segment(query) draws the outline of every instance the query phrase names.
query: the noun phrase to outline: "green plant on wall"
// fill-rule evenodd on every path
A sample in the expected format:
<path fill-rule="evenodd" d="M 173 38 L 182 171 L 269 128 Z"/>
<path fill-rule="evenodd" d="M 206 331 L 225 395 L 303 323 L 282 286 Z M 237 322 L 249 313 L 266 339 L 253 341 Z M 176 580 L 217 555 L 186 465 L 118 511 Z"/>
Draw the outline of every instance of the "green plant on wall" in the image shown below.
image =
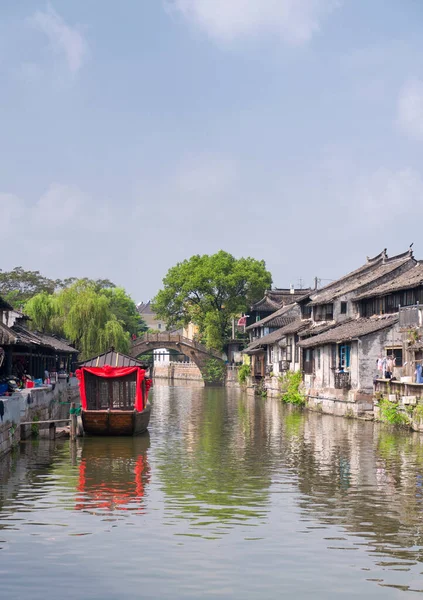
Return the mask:
<path fill-rule="evenodd" d="M 413 413 L 413 420 L 416 421 L 423 421 L 423 404 L 419 404 L 414 408 Z"/>
<path fill-rule="evenodd" d="M 246 364 L 244 364 L 238 368 L 238 380 L 240 384 L 245 384 L 249 375 L 250 375 L 251 369 L 250 371 L 250 366 Z"/>
<path fill-rule="evenodd" d="M 306 399 L 300 388 L 302 383 L 302 373 L 299 371 L 295 372 L 287 371 L 284 375 L 279 378 L 281 392 L 281 400 L 286 403 L 302 406 L 304 405 Z"/>
<path fill-rule="evenodd" d="M 226 372 L 226 368 L 225 364 L 221 361 L 214 358 L 209 358 L 206 363 L 202 370 L 203 378 L 206 383 L 211 384 L 219 385 L 223 383 L 225 379 Z"/>
<path fill-rule="evenodd" d="M 387 399 L 383 397 L 379 400 L 378 404 L 380 412 L 380 420 L 383 422 L 395 425 L 405 425 L 409 424 L 409 419 L 406 414 L 400 411 L 399 404 L 395 402 L 392 402 Z"/>
<path fill-rule="evenodd" d="M 412 344 L 418 341 L 419 337 L 419 334 L 417 329 L 410 329 L 408 332 L 408 341 L 411 345 Z"/>

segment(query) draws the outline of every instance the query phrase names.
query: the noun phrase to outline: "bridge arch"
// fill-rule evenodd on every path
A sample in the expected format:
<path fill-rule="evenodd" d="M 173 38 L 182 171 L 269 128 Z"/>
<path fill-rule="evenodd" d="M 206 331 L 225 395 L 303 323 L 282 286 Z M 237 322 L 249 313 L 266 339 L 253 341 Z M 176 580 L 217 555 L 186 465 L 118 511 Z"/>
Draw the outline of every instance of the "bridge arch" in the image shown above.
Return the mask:
<path fill-rule="evenodd" d="M 211 382 L 207 382 L 204 377 L 206 365 L 210 358 L 216 359 L 224 364 L 223 356 L 215 351 L 207 349 L 204 345 L 189 339 L 179 334 L 167 332 L 161 333 L 147 333 L 132 341 L 131 356 L 135 358 L 152 350 L 163 348 L 174 350 L 187 356 L 196 364 L 200 371 L 206 384 Z"/>

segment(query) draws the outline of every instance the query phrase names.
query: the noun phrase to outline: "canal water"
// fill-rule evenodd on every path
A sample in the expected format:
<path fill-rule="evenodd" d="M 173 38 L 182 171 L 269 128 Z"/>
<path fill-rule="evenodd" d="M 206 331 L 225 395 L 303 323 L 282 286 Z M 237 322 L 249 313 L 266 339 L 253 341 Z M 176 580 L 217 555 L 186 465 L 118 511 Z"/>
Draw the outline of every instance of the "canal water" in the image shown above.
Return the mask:
<path fill-rule="evenodd" d="M 423 591 L 423 435 L 394 431 L 384 426 L 295 410 L 275 400 L 253 399 L 236 390 L 207 389 L 191 386 L 169 387 L 156 384 L 153 394 L 153 410 L 149 435 L 137 438 L 80 439 L 73 445 L 67 440 L 27 442 L 0 464 L 0 597 L 6 600 L 29 597 L 33 600 L 89 598 L 94 600 L 208 598 L 270 599 L 283 598 L 403 598 L 406 593 Z"/>

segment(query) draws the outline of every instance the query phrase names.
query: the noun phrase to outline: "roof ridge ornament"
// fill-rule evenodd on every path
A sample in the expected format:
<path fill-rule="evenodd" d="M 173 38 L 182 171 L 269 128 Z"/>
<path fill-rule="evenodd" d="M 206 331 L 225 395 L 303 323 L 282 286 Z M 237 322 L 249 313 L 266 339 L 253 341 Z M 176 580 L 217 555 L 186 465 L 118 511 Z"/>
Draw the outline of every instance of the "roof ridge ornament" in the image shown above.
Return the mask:
<path fill-rule="evenodd" d="M 388 258 L 387 251 L 387 250 L 385 247 L 379 254 L 374 257 L 370 257 L 368 256 L 366 257 L 367 263 L 373 263 L 378 261 L 382 259 L 382 262 Z"/>

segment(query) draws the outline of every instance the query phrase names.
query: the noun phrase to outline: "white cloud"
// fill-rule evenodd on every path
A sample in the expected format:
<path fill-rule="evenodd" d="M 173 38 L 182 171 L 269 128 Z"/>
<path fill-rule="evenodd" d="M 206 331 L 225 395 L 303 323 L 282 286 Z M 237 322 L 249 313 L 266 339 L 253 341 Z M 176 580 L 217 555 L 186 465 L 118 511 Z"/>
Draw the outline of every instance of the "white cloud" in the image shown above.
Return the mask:
<path fill-rule="evenodd" d="M 75 186 L 71 186 L 60 184 L 52 184 L 44 194 L 40 198 L 34 207 L 32 211 L 34 222 L 38 225 L 62 227 L 68 227 L 72 225 L 79 216 L 84 213 L 89 205 L 89 198 Z"/>
<path fill-rule="evenodd" d="M 402 130 L 409 136 L 419 139 L 423 139 L 423 80 L 413 79 L 406 83 L 400 94 L 398 104 L 398 123 Z"/>
<path fill-rule="evenodd" d="M 266 35 L 276 35 L 288 44 L 299 45 L 308 42 L 316 32 L 320 30 L 321 21 L 340 4 L 339 0 L 165 0 L 166 6 L 173 12 L 179 13 L 189 22 L 206 32 L 211 38 L 221 43 L 229 43 L 238 39 Z"/>
<path fill-rule="evenodd" d="M 23 237 L 39 244 L 43 248 L 54 247 L 73 240 L 81 240 L 82 235 L 88 243 L 97 235 L 102 236 L 115 228 L 119 227 L 119 221 L 113 212 L 111 202 L 104 201 L 100 202 L 82 191 L 77 186 L 53 183 L 47 189 L 36 201 L 26 201 L 12 194 L 0 193 L 0 208 L 5 231 L 3 232 L 4 238 L 12 240 Z"/>
<path fill-rule="evenodd" d="M 31 19 L 31 23 L 40 31 L 46 35 L 54 52 L 58 54 L 64 54 L 69 68 L 72 73 L 78 72 L 82 65 L 88 49 L 86 41 L 80 32 L 76 28 L 69 26 L 59 14 L 49 5 L 45 11 L 37 11 Z"/>

